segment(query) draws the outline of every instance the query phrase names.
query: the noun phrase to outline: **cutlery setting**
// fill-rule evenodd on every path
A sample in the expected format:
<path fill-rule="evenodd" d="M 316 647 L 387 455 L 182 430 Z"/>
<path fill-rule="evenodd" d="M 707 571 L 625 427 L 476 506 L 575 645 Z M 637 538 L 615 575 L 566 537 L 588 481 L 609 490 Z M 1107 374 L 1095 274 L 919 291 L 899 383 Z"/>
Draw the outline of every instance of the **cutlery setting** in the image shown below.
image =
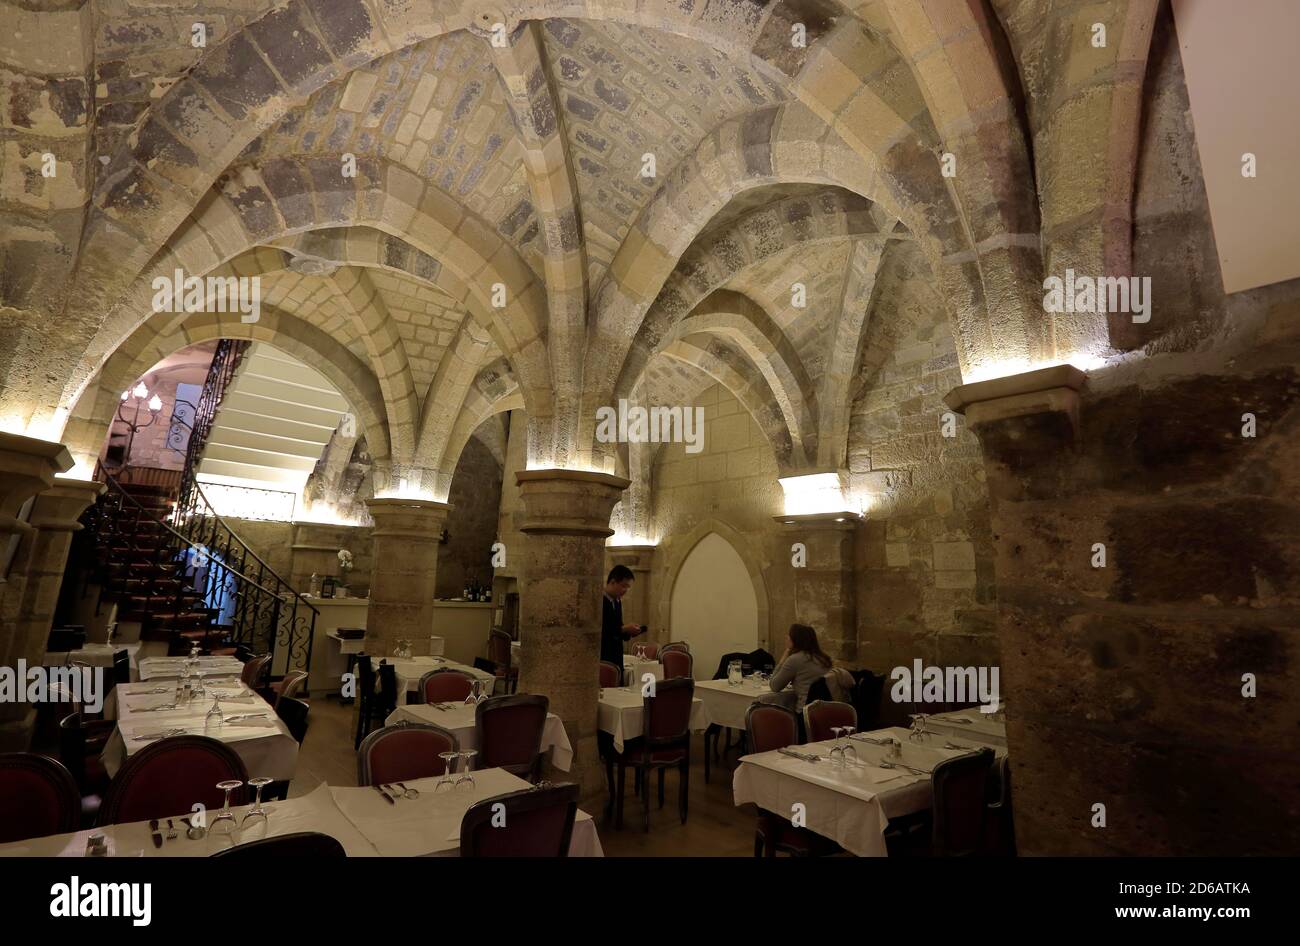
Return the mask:
<path fill-rule="evenodd" d="M 184 728 L 171 728 L 160 732 L 139 734 L 132 737 L 132 741 L 151 741 L 184 734 L 188 731 Z"/>
<path fill-rule="evenodd" d="M 225 717 L 223 721 L 228 723 L 248 719 L 268 718 L 266 713 L 257 713 L 255 714 L 238 714 L 227 717 Z"/>
<path fill-rule="evenodd" d="M 820 762 L 822 758 L 815 754 L 807 753 L 802 753 L 786 748 L 781 748 L 776 750 L 781 754 L 809 762 Z"/>

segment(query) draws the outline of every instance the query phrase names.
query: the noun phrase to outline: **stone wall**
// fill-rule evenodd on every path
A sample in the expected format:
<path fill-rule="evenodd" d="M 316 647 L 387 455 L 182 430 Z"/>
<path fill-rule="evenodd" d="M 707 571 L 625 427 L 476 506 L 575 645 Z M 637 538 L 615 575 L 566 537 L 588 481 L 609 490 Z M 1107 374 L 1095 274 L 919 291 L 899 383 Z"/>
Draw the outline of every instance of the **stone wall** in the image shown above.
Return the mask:
<path fill-rule="evenodd" d="M 855 489 L 870 499 L 859 549 L 858 664 L 882 672 L 920 658 L 930 665 L 997 665 L 998 653 L 994 623 L 996 591 L 987 498 L 979 444 L 958 417 L 945 429 L 943 396 L 962 381 L 943 299 L 934 291 L 928 267 L 913 243 L 894 243 L 886 250 L 873 298 L 874 321 L 868 326 L 851 418 L 847 457 Z"/>
<path fill-rule="evenodd" d="M 448 542 L 439 548 L 436 584 L 438 597 L 460 597 L 467 579 L 474 579 L 482 586 L 492 581 L 491 546 L 496 541 L 502 490 L 502 469 L 488 448 L 475 437 L 471 437 L 463 450 L 452 479 L 448 501 L 452 507 L 447 519 Z"/>

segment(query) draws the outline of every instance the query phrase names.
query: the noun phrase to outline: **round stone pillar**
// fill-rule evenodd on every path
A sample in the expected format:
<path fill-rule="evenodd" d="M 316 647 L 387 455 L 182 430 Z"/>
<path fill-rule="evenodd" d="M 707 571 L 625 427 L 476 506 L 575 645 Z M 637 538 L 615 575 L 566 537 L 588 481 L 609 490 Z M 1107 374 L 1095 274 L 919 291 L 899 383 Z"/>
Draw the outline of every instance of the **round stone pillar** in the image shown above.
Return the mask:
<path fill-rule="evenodd" d="M 611 513 L 630 480 L 602 473 L 567 470 L 531 470 L 515 474 L 525 510 L 520 531 L 525 535 L 520 601 L 521 665 L 519 691 L 548 696 L 551 710 L 562 719 L 575 754 L 571 770 L 556 777 L 578 783 L 583 806 L 599 805 L 604 786 L 596 742 L 599 689 L 598 671 L 606 540 L 613 532 L 609 525 Z"/>
<path fill-rule="evenodd" d="M 401 498 L 370 499 L 367 505 L 374 520 L 373 539 L 373 562 L 365 640 L 367 653 L 376 656 L 390 656 L 398 639 L 425 640 L 434 633 L 434 606 L 436 573 L 441 534 L 451 506 L 443 502 Z"/>

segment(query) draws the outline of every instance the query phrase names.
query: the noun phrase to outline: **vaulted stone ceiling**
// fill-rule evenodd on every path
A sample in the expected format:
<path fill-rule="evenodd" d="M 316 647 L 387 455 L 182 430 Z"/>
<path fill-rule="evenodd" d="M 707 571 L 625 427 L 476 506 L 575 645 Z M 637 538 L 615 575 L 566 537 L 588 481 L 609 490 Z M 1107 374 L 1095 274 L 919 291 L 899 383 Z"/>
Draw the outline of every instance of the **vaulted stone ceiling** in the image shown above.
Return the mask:
<path fill-rule="evenodd" d="M 901 257 L 921 267 L 943 301 L 963 371 L 1110 350 L 1106 327 L 1074 317 L 1046 325 L 1035 301 L 1042 272 L 1038 209 L 1105 205 L 1111 223 L 1129 211 L 1113 184 L 1125 154 L 1108 155 L 1080 179 L 1060 180 L 1052 117 L 1078 105 L 1119 123 L 1135 106 L 1115 96 L 1100 106 L 1081 91 L 1089 76 L 1127 77 L 1143 58 L 1152 4 L 1102 3 L 1087 16 L 1107 16 L 1123 34 L 1105 68 L 1042 81 L 1043 34 L 1021 10 L 904 0 L 665 0 L 661 3 L 517 2 L 501 8 L 404 0 L 172 1 L 142 7 L 119 0 L 41 8 L 7 3 L 18 41 L 0 48 L 13 75 L 0 206 L 6 222 L 0 341 L 0 418 L 8 428 L 62 437 L 85 455 L 95 450 L 124 375 L 190 342 L 221 336 L 262 338 L 314 363 L 355 403 L 382 485 L 399 474 L 442 496 L 464 438 L 493 412 L 524 406 L 530 422 L 530 463 L 617 469 L 628 461 L 593 441 L 594 409 L 622 395 L 683 402 L 719 380 L 748 403 L 784 470 L 844 465 L 849 414 L 875 313 L 892 317 L 884 271 Z M 150 312 L 151 279 L 173 273 L 260 276 L 265 310 L 257 324 L 227 314 Z M 1127 244 L 1103 236 L 1101 218 L 1053 211 L 1053 253 L 1122 253 Z M 33 172 L 47 148 L 69 172 L 50 181 Z M 953 154 L 960 172 L 946 180 L 938 158 Z M 1050 29 L 1072 30 L 1070 14 L 1056 12 Z M 795 283 L 807 294 L 806 307 L 791 302 Z M 201 22 L 208 43 L 190 41 Z"/>

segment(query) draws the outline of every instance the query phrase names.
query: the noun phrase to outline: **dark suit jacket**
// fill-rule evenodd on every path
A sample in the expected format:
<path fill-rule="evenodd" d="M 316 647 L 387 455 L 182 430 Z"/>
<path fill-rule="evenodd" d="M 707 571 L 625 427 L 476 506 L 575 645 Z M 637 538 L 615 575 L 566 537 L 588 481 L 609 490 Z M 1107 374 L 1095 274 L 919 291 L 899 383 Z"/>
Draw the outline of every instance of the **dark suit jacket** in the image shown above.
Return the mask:
<path fill-rule="evenodd" d="M 621 601 L 613 601 L 606 595 L 602 595 L 602 628 L 600 653 L 602 661 L 610 662 L 621 669 L 623 665 L 623 646 L 624 638 L 622 629 L 623 623 Z"/>

